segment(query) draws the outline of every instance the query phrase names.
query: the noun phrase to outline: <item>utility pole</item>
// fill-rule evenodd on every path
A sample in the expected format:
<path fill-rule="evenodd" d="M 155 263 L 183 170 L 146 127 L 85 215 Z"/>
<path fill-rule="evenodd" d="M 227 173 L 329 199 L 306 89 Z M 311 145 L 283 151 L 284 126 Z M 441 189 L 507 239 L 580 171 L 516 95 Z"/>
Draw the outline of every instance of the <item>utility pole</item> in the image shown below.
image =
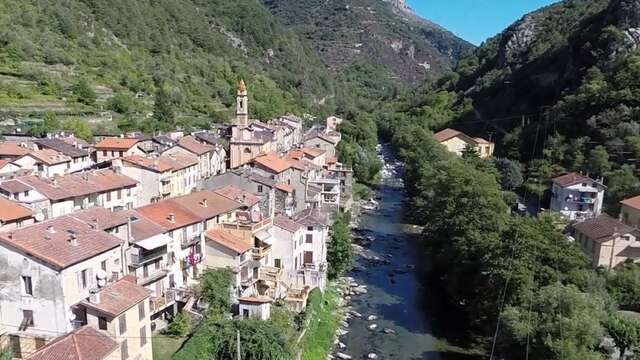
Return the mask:
<path fill-rule="evenodd" d="M 241 331 L 237 330 L 237 360 L 241 360 L 241 353 L 240 336 L 240 332 Z"/>

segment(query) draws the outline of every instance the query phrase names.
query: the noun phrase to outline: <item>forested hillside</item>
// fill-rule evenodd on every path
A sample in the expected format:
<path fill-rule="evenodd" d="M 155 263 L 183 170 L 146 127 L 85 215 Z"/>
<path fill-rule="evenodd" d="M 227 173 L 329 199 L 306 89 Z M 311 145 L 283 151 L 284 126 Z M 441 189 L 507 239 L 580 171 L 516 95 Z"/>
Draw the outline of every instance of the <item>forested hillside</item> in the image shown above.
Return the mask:
<path fill-rule="evenodd" d="M 618 200 L 639 190 L 637 160 L 640 156 L 640 106 L 638 94 L 640 90 L 640 54 L 637 50 L 640 40 L 640 0 L 568 0 L 527 15 L 496 37 L 489 40 L 469 56 L 461 60 L 454 72 L 443 77 L 430 88 L 452 97 L 461 114 L 455 118 L 461 129 L 495 134 L 498 144 L 498 155 L 527 164 L 525 189 L 539 195 L 548 187 L 550 178 L 566 171 L 582 171 L 596 177 L 603 177 L 609 188 L 607 199 L 608 209 L 616 216 Z"/>
<path fill-rule="evenodd" d="M 0 3 L 0 113 L 3 123 L 28 128 L 46 115 L 56 114 L 58 118 L 79 117 L 100 132 L 140 129 L 148 132 L 176 128 L 205 127 L 212 122 L 230 119 L 235 86 L 239 78 L 245 78 L 251 94 L 251 114 L 260 119 L 287 112 L 306 113 L 323 116 L 336 111 L 345 112 L 363 102 L 361 94 L 367 98 L 396 93 L 402 85 L 396 74 L 399 66 L 416 69 L 410 77 L 438 74 L 450 67 L 469 45 L 443 31 L 416 25 L 394 13 L 390 4 L 377 0 L 358 1 L 358 6 L 352 7 L 342 1 L 331 2 L 302 11 L 303 1 L 279 2 L 279 7 L 274 9 L 257 0 L 179 0 L 141 1 L 69 0 L 52 2 L 40 0 L 17 1 L 10 0 Z M 337 73 L 332 54 L 324 51 L 328 40 L 328 35 L 364 43 L 362 56 L 342 62 Z M 333 31 L 311 36 L 322 21 L 341 20 L 349 22 L 364 12 L 366 17 L 345 27 L 336 26 Z M 355 39 L 352 34 L 371 32 L 372 26 L 379 34 L 391 34 L 381 43 Z M 429 71 L 415 63 L 425 61 L 433 65 Z M 308 21 L 308 28 L 290 24 Z M 312 22 L 309 14 L 320 17 Z"/>
<path fill-rule="evenodd" d="M 355 63 L 362 62 L 376 64 L 392 71 L 395 77 L 411 83 L 421 82 L 428 75 L 435 77 L 450 69 L 463 55 L 473 48 L 471 44 L 457 37 L 448 31 L 436 25 L 407 12 L 396 9 L 381 0 L 264 0 L 268 7 L 285 23 L 294 27 L 297 32 L 310 39 L 322 60 L 330 69 L 342 70 Z"/>

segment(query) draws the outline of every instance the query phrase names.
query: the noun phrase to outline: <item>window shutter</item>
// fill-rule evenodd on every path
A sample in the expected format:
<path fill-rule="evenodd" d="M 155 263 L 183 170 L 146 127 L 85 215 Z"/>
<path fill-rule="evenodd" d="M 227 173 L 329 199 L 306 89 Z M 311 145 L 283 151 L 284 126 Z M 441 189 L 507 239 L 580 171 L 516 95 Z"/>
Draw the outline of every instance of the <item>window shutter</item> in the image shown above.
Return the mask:
<path fill-rule="evenodd" d="M 87 270 L 87 275 L 88 279 L 87 280 L 87 284 L 88 288 L 93 288 L 95 284 L 95 278 L 93 274 L 93 270 L 94 269 L 90 268 L 88 269 Z"/>

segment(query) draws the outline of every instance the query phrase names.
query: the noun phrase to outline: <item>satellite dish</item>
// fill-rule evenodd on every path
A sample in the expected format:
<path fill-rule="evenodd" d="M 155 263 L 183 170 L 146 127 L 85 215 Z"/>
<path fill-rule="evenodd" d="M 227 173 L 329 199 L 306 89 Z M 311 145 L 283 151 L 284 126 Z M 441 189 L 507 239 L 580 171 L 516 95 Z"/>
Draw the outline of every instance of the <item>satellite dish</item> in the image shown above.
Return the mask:
<path fill-rule="evenodd" d="M 101 269 L 96 272 L 96 278 L 99 280 L 103 280 L 107 278 L 107 272 Z"/>
<path fill-rule="evenodd" d="M 44 215 L 41 213 L 39 213 L 35 215 L 35 220 L 38 222 L 40 222 L 44 221 Z"/>

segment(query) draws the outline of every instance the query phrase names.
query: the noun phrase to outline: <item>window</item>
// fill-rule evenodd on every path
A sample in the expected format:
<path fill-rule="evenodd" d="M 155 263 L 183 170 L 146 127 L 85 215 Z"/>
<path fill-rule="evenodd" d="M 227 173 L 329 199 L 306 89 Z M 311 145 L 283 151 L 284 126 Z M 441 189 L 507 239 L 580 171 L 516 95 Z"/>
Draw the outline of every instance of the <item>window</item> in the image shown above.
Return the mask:
<path fill-rule="evenodd" d="M 101 263 L 101 268 L 103 271 L 107 271 L 107 260 L 103 260 Z"/>
<path fill-rule="evenodd" d="M 22 358 L 21 346 L 20 341 L 20 337 L 17 335 L 10 335 L 9 338 L 10 346 L 13 357 L 18 358 Z"/>
<path fill-rule="evenodd" d="M 24 294 L 27 295 L 33 296 L 33 293 L 32 280 L 31 276 L 22 276 Z"/>
<path fill-rule="evenodd" d="M 117 199 L 120 199 L 118 200 L 122 199 L 122 192 L 123 191 L 119 190 L 117 192 Z"/>
<path fill-rule="evenodd" d="M 314 227 L 313 229 L 313 226 L 308 226 L 307 229 L 309 231 L 313 231 Z"/>
<path fill-rule="evenodd" d="M 29 196 L 29 191 L 27 190 L 28 191 L 24 191 L 24 196 L 27 197 Z"/>
<path fill-rule="evenodd" d="M 90 276 L 89 275 L 90 269 L 85 269 L 76 273 L 77 279 L 77 284 L 79 289 L 86 289 L 89 285 L 89 280 Z"/>
<path fill-rule="evenodd" d="M 313 243 L 313 235 L 311 234 L 306 234 L 305 241 L 305 243 Z"/>
<path fill-rule="evenodd" d="M 143 320 L 145 317 L 145 302 L 143 301 L 138 305 L 139 319 L 139 320 Z"/>
<path fill-rule="evenodd" d="M 101 316 L 101 317 L 98 318 L 98 323 L 100 331 L 101 330 L 107 330 L 107 322 L 106 318 Z"/>
<path fill-rule="evenodd" d="M 27 329 L 25 328 L 34 326 L 34 323 L 33 310 L 23 310 L 23 319 L 21 325 L 22 330 L 23 329 Z"/>
<path fill-rule="evenodd" d="M 105 149 L 103 152 L 102 150 L 102 155 L 103 157 L 107 157 L 107 152 Z"/>
<path fill-rule="evenodd" d="M 128 344 L 126 339 L 121 343 L 120 348 L 121 346 L 121 358 L 122 360 L 126 360 L 129 358 L 128 349 Z"/>
<path fill-rule="evenodd" d="M 274 266 L 277 268 L 282 268 L 281 259 L 274 259 Z"/>
<path fill-rule="evenodd" d="M 142 347 L 147 344 L 146 330 L 146 326 L 144 326 L 140 328 L 140 347 Z"/>
<path fill-rule="evenodd" d="M 160 259 L 158 259 L 154 261 L 154 268 L 155 270 L 159 270 L 160 268 Z"/>
<path fill-rule="evenodd" d="M 121 151 L 119 151 L 119 157 L 122 157 L 123 156 L 123 152 Z"/>
<path fill-rule="evenodd" d="M 106 197 L 107 201 L 111 201 L 111 192 L 107 192 L 106 195 Z"/>
<path fill-rule="evenodd" d="M 118 318 L 119 324 L 119 334 L 121 335 L 125 333 L 127 329 L 126 314 L 127 313 L 123 314 Z"/>
<path fill-rule="evenodd" d="M 257 191 L 259 192 L 257 193 L 262 193 L 263 191 L 263 185 L 258 185 Z"/>

